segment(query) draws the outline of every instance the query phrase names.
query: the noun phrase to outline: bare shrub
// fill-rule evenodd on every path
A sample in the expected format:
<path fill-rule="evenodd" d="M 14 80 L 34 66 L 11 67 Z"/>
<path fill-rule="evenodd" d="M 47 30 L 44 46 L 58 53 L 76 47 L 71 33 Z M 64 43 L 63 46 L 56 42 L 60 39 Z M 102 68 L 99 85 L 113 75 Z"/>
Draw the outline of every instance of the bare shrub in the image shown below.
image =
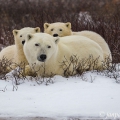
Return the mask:
<path fill-rule="evenodd" d="M 108 56 L 104 62 L 103 61 L 103 66 L 99 67 L 95 67 L 98 65 L 98 61 L 99 57 L 95 59 L 94 60 L 92 55 L 89 56 L 89 58 L 80 60 L 80 58 L 76 56 L 78 55 L 74 55 L 69 58 L 71 59 L 66 59 L 66 56 L 64 61 L 60 62 L 60 68 L 63 69 L 64 77 L 75 76 L 73 75 L 80 76 L 82 80 L 87 81 L 87 78 L 83 75 L 88 71 L 95 72 L 97 72 L 97 74 L 101 75 L 115 79 L 116 83 L 120 83 L 120 64 L 115 63 L 111 63 L 111 61 Z M 50 77 L 45 77 L 47 76 L 45 64 L 44 65 L 39 67 L 40 68 L 36 70 L 35 68 L 36 64 L 33 65 L 31 71 L 32 72 L 28 74 L 31 76 L 26 76 L 26 68 L 25 63 L 21 62 L 23 63 L 18 64 L 12 63 L 5 58 L 3 58 L 0 62 L 0 75 L 1 79 L 5 80 L 10 79 L 12 80 L 13 87 L 13 91 L 18 89 L 18 85 L 25 81 L 26 80 L 32 80 L 36 81 L 38 85 L 43 84 L 47 85 L 52 84 L 54 83 L 55 75 L 51 70 L 51 75 L 48 76 Z M 37 74 L 41 69 L 43 70 L 43 74 L 40 76 L 37 75 Z M 93 82 L 95 78 L 94 79 L 91 75 L 91 83 Z M 7 74 L 6 74 L 8 71 L 8 69 L 12 71 L 11 72 Z M 14 68 L 15 66 L 15 70 Z M 92 71 L 91 70 L 92 68 Z"/>
<path fill-rule="evenodd" d="M 89 30 L 97 32 L 99 34 L 105 39 L 109 46 L 112 53 L 113 58 L 113 62 L 118 63 L 120 62 L 120 54 L 119 56 L 120 50 L 120 3 L 119 1 L 107 0 L 97 0 L 93 1 L 89 0 L 64 0 L 60 1 L 52 0 L 47 1 L 39 0 L 33 1 L 35 0 L 5 0 L 7 1 L 1 0 L 0 3 L 0 43 L 5 45 L 6 46 L 7 46 L 14 43 L 14 39 L 12 34 L 12 30 L 15 29 L 20 29 L 27 26 L 32 27 L 36 27 L 36 26 L 40 27 L 43 32 L 43 24 L 46 22 L 59 22 L 57 21 L 64 22 L 68 22 L 68 21 L 72 23 L 72 30 L 74 31 Z"/>
<path fill-rule="evenodd" d="M 8 71 L 9 68 L 12 63 L 12 62 L 4 57 L 0 60 L 0 76 L 3 75 L 5 75 Z"/>
<path fill-rule="evenodd" d="M 37 26 L 41 28 L 41 31 L 43 31 L 43 24 L 46 22 L 71 22 L 72 24 L 72 30 L 75 31 L 90 30 L 96 32 L 102 36 L 105 39 L 109 46 L 112 53 L 113 61 L 112 60 L 112 65 L 111 67 L 105 64 L 104 65 L 104 66 L 107 70 L 103 72 L 97 71 L 100 74 L 104 74 L 109 77 L 115 78 L 117 83 L 118 82 L 120 77 L 118 72 L 116 68 L 120 62 L 120 8 L 120 1 L 109 0 L 94 0 L 96 1 L 88 0 L 48 0 L 35 0 L 37 1 L 31 0 L 1 0 L 0 3 L 0 44 L 7 46 L 13 44 L 14 44 L 14 40 L 12 32 L 13 29 L 20 29 L 24 27 L 35 27 Z M 83 73 L 85 68 L 91 65 L 85 66 L 81 64 L 83 64 L 89 60 L 82 61 L 78 64 L 78 60 L 77 56 L 71 56 L 70 61 L 68 64 L 68 60 L 62 62 L 61 65 L 62 68 L 66 77 L 74 73 L 75 70 L 80 75 L 84 74 Z M 17 72 L 17 78 L 15 75 L 17 82 L 16 80 L 16 84 L 19 84 L 19 77 L 23 77 L 23 81 L 25 78 L 26 80 L 24 62 L 19 65 L 13 63 L 5 58 L 3 58 L 0 62 L 0 76 L 5 79 L 5 74 L 7 73 L 7 69 L 13 70 L 13 69 L 12 65 L 17 66 L 15 67 L 21 68 L 19 72 Z M 34 80 L 34 77 L 38 83 L 43 83 L 48 80 L 49 81 L 45 83 L 49 83 L 50 80 L 46 79 L 44 76 L 41 78 L 35 77 L 37 72 L 35 69 L 32 75 Z M 69 71 L 71 64 L 73 68 L 73 69 L 72 73 L 70 72 Z M 96 63 L 89 61 L 91 64 L 95 64 L 96 66 L 97 61 L 96 59 Z M 108 57 L 107 59 L 106 57 L 106 62 L 109 61 Z M 55 75 L 51 73 L 51 77 Z M 2 45 L 0 49 L 3 47 Z M 73 63 L 73 61 L 77 61 Z"/>

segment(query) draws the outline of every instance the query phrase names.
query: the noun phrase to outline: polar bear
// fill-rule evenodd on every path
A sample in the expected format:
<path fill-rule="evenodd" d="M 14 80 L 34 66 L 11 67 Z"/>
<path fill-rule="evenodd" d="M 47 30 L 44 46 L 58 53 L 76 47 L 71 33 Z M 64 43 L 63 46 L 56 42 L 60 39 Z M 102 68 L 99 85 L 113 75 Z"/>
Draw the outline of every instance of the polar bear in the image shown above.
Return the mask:
<path fill-rule="evenodd" d="M 69 22 L 65 23 L 59 22 L 55 22 L 57 23 L 50 23 L 52 24 L 46 23 L 44 23 L 44 32 L 49 34 L 55 37 L 60 36 L 58 37 L 68 36 L 72 34 L 71 27 L 71 23 Z"/>
<path fill-rule="evenodd" d="M 94 41 L 100 45 L 102 49 L 104 54 L 104 58 L 107 59 L 109 58 L 110 61 L 108 62 L 112 62 L 112 57 L 111 52 L 108 45 L 102 36 L 101 36 L 97 33 L 92 31 L 84 30 L 85 31 L 77 32 L 73 32 L 73 35 L 79 35 L 87 37 Z"/>
<path fill-rule="evenodd" d="M 78 66 L 82 66 L 83 64 L 81 63 L 84 63 L 84 70 L 99 69 L 103 68 L 102 67 L 102 62 L 104 61 L 102 48 L 96 43 L 88 38 L 87 37 L 75 35 L 73 36 L 59 37 L 61 38 L 54 37 L 46 33 L 36 33 L 34 34 L 28 34 L 24 46 L 24 52 L 27 59 L 31 68 L 33 71 L 35 70 L 39 76 L 43 76 L 48 77 L 52 75 L 50 74 L 57 75 L 63 75 L 61 76 L 67 75 L 67 76 L 76 74 L 76 70 Z M 29 71 L 29 67 L 27 66 L 28 71 Z M 94 62 L 97 61 L 96 63 Z"/>
<path fill-rule="evenodd" d="M 94 41 L 100 45 L 103 51 L 104 55 L 104 57 L 105 59 L 109 57 L 111 63 L 112 59 L 112 57 L 111 52 L 108 45 L 102 36 L 101 36 L 95 32 L 86 30 L 79 32 L 72 32 L 71 27 L 71 23 L 69 22 L 65 23 L 59 22 L 55 22 L 57 23 L 50 23 L 52 24 L 46 23 L 44 23 L 44 32 L 49 34 L 55 37 L 58 37 L 56 36 L 62 37 L 72 35 L 79 35 L 87 37 Z"/>
<path fill-rule="evenodd" d="M 12 45 L 5 48 L 0 52 L 0 59 L 2 59 L 4 57 L 9 60 L 11 61 L 11 63 L 21 64 L 19 63 L 24 62 L 25 64 L 29 64 L 28 63 L 25 56 L 23 52 L 23 46 L 25 42 L 26 35 L 29 33 L 35 33 L 40 32 L 40 28 L 38 27 L 34 28 L 27 27 L 23 28 L 19 30 L 13 30 L 14 39 L 15 41 L 15 45 Z"/>

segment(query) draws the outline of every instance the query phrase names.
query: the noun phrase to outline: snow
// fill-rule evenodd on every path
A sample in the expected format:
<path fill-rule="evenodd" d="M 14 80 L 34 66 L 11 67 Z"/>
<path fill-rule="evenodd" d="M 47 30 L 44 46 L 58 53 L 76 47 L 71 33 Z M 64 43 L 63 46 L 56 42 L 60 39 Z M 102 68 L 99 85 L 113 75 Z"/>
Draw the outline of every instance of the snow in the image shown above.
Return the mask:
<path fill-rule="evenodd" d="M 0 80 L 0 117 L 34 117 L 38 116 L 43 117 L 71 117 L 75 116 L 75 117 L 79 116 L 79 117 L 108 118 L 120 118 L 120 84 L 116 83 L 115 79 L 100 75 L 96 72 L 86 72 L 81 76 L 77 76 L 73 77 L 65 78 L 61 76 L 56 76 L 52 79 L 53 83 L 49 83 L 47 86 L 45 82 L 41 83 L 43 84 L 39 84 L 34 80 L 30 80 L 29 77 L 25 80 L 20 80 L 20 85 L 15 86 L 14 81 L 13 79 L 7 78 L 7 80 Z M 13 92 L 13 86 L 15 87 Z"/>

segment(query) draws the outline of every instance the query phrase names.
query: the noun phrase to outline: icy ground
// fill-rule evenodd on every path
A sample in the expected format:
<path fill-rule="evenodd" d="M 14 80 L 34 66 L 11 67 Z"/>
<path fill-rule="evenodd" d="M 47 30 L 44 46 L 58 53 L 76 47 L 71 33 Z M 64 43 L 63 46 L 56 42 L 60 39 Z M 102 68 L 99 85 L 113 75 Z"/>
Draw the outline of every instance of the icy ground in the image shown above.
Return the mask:
<path fill-rule="evenodd" d="M 15 86 L 14 81 L 9 78 L 5 81 L 6 80 L 0 80 L 0 117 L 34 117 L 38 116 L 43 117 L 66 117 L 75 116 L 83 117 L 110 118 L 114 119 L 115 118 L 120 118 L 120 84 L 116 83 L 115 79 L 100 75 L 94 72 L 86 72 L 84 75 L 76 77 L 65 78 L 60 76 L 56 76 L 52 79 L 53 83 L 47 83 L 50 85 L 45 85 L 45 83 L 39 84 L 34 80 L 20 80 L 20 85 Z"/>

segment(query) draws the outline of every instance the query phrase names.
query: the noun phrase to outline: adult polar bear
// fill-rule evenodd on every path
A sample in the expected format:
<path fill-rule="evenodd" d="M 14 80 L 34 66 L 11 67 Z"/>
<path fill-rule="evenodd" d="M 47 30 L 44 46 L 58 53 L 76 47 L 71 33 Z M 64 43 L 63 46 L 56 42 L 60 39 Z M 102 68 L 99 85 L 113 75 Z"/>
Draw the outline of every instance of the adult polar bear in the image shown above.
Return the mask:
<path fill-rule="evenodd" d="M 71 27 L 71 23 L 69 22 L 65 23 L 59 22 L 55 22 L 57 23 L 50 23 L 52 24 L 46 23 L 44 23 L 44 32 L 49 34 L 55 37 L 59 36 L 60 37 L 72 35 L 79 35 L 87 37 L 99 44 L 103 51 L 104 55 L 104 57 L 105 59 L 109 57 L 110 59 L 110 61 L 112 61 L 112 57 L 111 52 L 108 45 L 104 39 L 103 37 L 96 33 L 92 31 L 88 31 L 86 30 L 79 32 L 72 32 Z"/>
<path fill-rule="evenodd" d="M 13 30 L 14 40 L 15 40 L 15 44 L 7 47 L 3 49 L 0 53 L 0 59 L 3 59 L 3 57 L 7 58 L 9 60 L 13 63 L 20 64 L 22 62 L 26 63 L 24 64 L 28 64 L 28 63 L 24 54 L 23 49 L 23 45 L 25 42 L 26 35 L 29 33 L 35 33 L 40 32 L 40 28 L 38 27 L 34 28 L 26 27 L 24 28 L 23 28 L 19 30 Z M 15 67 L 14 65 L 13 68 Z"/>
<path fill-rule="evenodd" d="M 103 52 L 101 48 L 98 44 L 86 37 L 82 36 L 75 35 L 73 36 L 68 36 L 59 38 L 55 38 L 50 35 L 46 33 L 36 33 L 34 34 L 28 34 L 27 37 L 26 41 L 24 45 L 24 52 L 27 59 L 31 68 L 32 69 L 36 71 L 39 76 L 45 76 L 47 77 L 51 76 L 51 73 L 55 75 L 60 75 L 64 76 L 64 72 L 66 72 L 61 67 L 61 63 L 65 62 L 67 60 L 66 64 L 68 64 L 68 66 L 70 65 L 68 73 L 67 75 L 73 75 L 73 65 L 75 61 L 73 59 L 73 64 L 69 64 L 71 56 L 76 55 L 79 57 L 78 62 L 79 62 L 84 59 L 84 60 L 90 57 L 91 54 L 94 60 L 98 59 L 97 60 L 97 65 L 93 64 L 92 64 L 88 65 L 89 60 L 85 63 L 86 67 L 85 69 L 101 69 L 102 65 L 102 63 L 104 60 L 103 56 Z M 76 74 L 76 71 L 74 71 L 74 74 Z M 28 70 L 29 72 L 29 68 L 28 66 Z M 35 65 L 34 67 L 32 66 Z M 91 65 L 91 67 L 89 66 Z"/>

